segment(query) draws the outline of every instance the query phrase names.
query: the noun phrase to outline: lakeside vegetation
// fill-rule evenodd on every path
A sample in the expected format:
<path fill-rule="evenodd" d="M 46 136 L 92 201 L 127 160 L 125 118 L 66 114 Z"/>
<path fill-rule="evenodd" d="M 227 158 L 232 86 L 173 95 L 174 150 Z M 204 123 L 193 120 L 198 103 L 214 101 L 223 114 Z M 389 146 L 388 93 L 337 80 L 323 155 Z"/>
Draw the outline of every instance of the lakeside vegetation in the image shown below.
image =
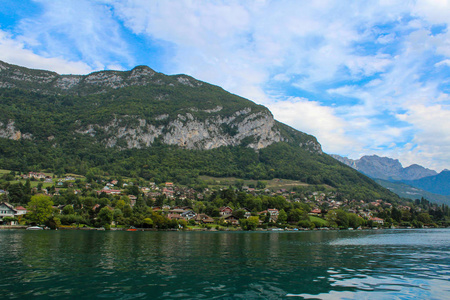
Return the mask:
<path fill-rule="evenodd" d="M 328 186 L 311 185 L 296 181 L 275 179 L 270 181 L 259 181 L 230 178 L 203 177 L 203 181 L 191 186 L 175 185 L 171 182 L 161 183 L 148 182 L 141 178 L 137 179 L 116 177 L 91 178 L 71 175 L 59 177 L 54 174 L 46 174 L 46 179 L 39 179 L 11 171 L 1 170 L 0 175 L 1 202 L 25 206 L 28 211 L 27 215 L 5 220 L 10 223 L 47 225 L 51 228 L 78 228 L 82 227 L 105 228 L 129 228 L 203 230 L 250 230 L 274 228 L 298 228 L 302 229 L 329 228 L 389 227 L 393 226 L 412 227 L 427 227 L 449 226 L 450 212 L 446 205 L 437 206 L 424 199 L 413 201 L 402 200 L 396 203 L 380 200 L 373 202 L 345 198 L 334 189 Z M 44 188 L 44 181 L 52 180 Z"/>

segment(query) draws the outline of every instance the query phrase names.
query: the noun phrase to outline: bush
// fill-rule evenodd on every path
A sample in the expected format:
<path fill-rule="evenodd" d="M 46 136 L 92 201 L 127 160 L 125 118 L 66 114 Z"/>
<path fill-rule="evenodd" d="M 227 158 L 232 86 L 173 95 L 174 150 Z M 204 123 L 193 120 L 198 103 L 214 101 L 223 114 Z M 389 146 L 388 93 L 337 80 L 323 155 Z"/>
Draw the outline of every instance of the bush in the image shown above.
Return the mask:
<path fill-rule="evenodd" d="M 304 228 L 312 228 L 310 227 L 314 224 L 310 222 L 312 221 L 306 220 L 302 220 L 298 222 L 298 226 Z"/>

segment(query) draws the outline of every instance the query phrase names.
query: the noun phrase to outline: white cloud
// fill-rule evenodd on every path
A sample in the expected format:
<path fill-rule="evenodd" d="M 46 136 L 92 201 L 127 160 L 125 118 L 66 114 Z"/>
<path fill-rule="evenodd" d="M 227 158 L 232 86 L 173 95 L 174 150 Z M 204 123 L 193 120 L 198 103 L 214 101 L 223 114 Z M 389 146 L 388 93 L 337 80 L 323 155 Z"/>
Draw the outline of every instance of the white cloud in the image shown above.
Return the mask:
<path fill-rule="evenodd" d="M 424 105 L 416 105 L 411 107 L 409 111 L 398 117 L 412 124 L 416 128 L 420 128 L 416 132 L 411 144 L 409 148 L 399 149 L 397 156 L 399 156 L 406 166 L 415 163 L 427 166 L 438 171 L 448 168 L 448 161 L 450 161 L 450 109 L 441 105 L 426 106 Z"/>
<path fill-rule="evenodd" d="M 320 103 L 302 98 L 291 98 L 285 101 L 275 102 L 268 105 L 273 114 L 276 119 L 281 120 L 287 124 L 302 131 L 317 137 L 318 141 L 322 143 L 323 150 L 328 153 L 350 153 L 348 148 L 357 147 L 356 141 L 349 138 L 346 134 L 346 130 L 349 125 L 343 120 L 336 116 L 335 111 L 330 107 L 320 105 Z"/>
<path fill-rule="evenodd" d="M 412 12 L 413 14 L 423 18 L 427 21 L 431 23 L 438 24 L 450 24 L 450 0 L 418 0 L 412 8 Z"/>
<path fill-rule="evenodd" d="M 109 7 L 100 3 L 83 0 L 51 1 L 45 0 L 34 0 L 42 6 L 43 13 L 37 17 L 21 20 L 16 30 L 15 40 L 23 43 L 35 53 L 43 57 L 63 57 L 68 60 L 79 60 L 88 64 L 92 69 L 99 70 L 105 69 L 109 65 L 134 65 L 134 59 L 130 54 L 129 46 L 122 36 L 120 24 L 114 19 Z"/>
<path fill-rule="evenodd" d="M 5 32 L 0 30 L 0 59 L 8 63 L 24 66 L 31 68 L 55 71 L 60 74 L 85 74 L 93 71 L 86 63 L 79 61 L 69 61 L 61 57 L 45 58 L 34 53 L 30 50 L 25 48 L 24 44 L 13 39 Z"/>
<path fill-rule="evenodd" d="M 447 59 L 443 60 L 435 64 L 436 67 L 447 66 L 449 66 L 450 68 L 450 59 Z"/>
<path fill-rule="evenodd" d="M 396 35 L 393 33 L 389 33 L 391 34 L 386 34 L 382 35 L 376 39 L 376 42 L 382 44 L 387 44 L 392 42 L 396 40 L 395 39 Z"/>
<path fill-rule="evenodd" d="M 421 162 L 450 169 L 450 159 L 439 149 L 445 149 L 450 143 L 447 139 L 433 139 L 437 134 L 427 123 L 438 124 L 419 113 L 418 108 L 436 115 L 446 114 L 450 99 L 448 91 L 442 88 L 448 81 L 448 76 L 442 75 L 450 64 L 450 1 L 365 1 L 207 1 L 148 1 L 144 0 L 52 1 L 39 0 L 45 11 L 40 17 L 23 21 L 14 37 L 1 37 L 0 57 L 19 57 L 11 49 L 23 54 L 23 65 L 35 67 L 38 62 L 54 63 L 57 67 L 40 67 L 54 70 L 69 61 L 68 66 L 82 70 L 129 67 L 135 63 L 130 44 L 122 35 L 122 23 L 137 37 L 165 45 L 167 51 L 163 58 L 150 56 L 146 62 L 152 67 L 152 60 L 159 59 L 165 73 L 185 73 L 223 87 L 227 90 L 268 106 L 279 120 L 317 137 L 326 151 L 349 155 L 369 154 L 390 155 L 401 160 Z M 440 134 L 450 136 L 448 129 L 441 129 Z M 305 96 L 309 100 L 294 97 Z"/>

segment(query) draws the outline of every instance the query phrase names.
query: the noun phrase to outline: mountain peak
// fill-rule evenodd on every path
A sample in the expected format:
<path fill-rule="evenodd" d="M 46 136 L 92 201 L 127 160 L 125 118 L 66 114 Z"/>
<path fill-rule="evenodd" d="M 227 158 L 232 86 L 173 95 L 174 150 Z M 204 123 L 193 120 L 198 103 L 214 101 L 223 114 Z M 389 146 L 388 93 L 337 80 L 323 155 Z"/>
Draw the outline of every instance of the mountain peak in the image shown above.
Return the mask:
<path fill-rule="evenodd" d="M 436 171 L 428 169 L 416 164 L 403 168 L 398 159 L 394 159 L 387 157 L 382 157 L 375 155 L 366 155 L 357 160 L 350 160 L 337 155 L 333 155 L 334 158 L 373 178 L 377 178 L 387 180 L 413 180 L 425 177 L 436 175 Z"/>

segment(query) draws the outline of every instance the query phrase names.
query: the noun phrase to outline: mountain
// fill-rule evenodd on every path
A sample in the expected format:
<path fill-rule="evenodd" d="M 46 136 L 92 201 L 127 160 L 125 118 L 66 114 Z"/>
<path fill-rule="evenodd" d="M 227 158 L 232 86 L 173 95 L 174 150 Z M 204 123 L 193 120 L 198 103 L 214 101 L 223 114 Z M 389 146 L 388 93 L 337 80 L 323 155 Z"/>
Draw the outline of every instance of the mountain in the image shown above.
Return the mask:
<path fill-rule="evenodd" d="M 420 179 L 404 181 L 406 183 L 410 185 L 427 191 L 433 193 L 437 194 L 450 196 L 450 170 L 445 170 L 440 173 L 434 176 L 425 177 Z"/>
<path fill-rule="evenodd" d="M 62 109 L 71 114 L 63 116 L 71 121 L 68 129 L 72 132 L 90 136 L 109 147 L 117 147 L 124 149 L 148 147 L 158 140 L 167 145 L 176 145 L 184 148 L 205 150 L 226 146 L 236 146 L 244 143 L 249 147 L 255 149 L 264 148 L 273 143 L 283 141 L 300 146 L 309 151 L 321 153 L 321 146 L 314 137 L 292 129 L 274 120 L 272 115 L 268 109 L 243 98 L 227 93 L 220 88 L 196 80 L 186 75 L 167 76 L 156 72 L 145 66 L 139 66 L 128 72 L 110 71 L 96 72 L 85 76 L 77 75 L 59 75 L 53 72 L 26 69 L 0 62 L 0 87 L 31 92 L 35 95 L 40 95 L 39 100 L 35 99 L 31 107 L 38 105 L 46 105 L 45 100 L 49 101 L 47 111 L 54 113 Z M 61 124 L 54 123 L 42 132 L 37 132 L 34 128 L 39 119 L 34 120 L 32 124 L 7 108 L 0 118 L 0 137 L 16 139 L 55 139 Z M 29 97 L 27 93 L 14 95 L 4 94 L 12 105 L 17 105 L 19 97 Z"/>
<path fill-rule="evenodd" d="M 385 180 L 379 179 L 375 179 L 376 182 L 386 188 L 395 193 L 401 197 L 410 199 L 414 200 L 424 198 L 432 202 L 439 204 L 443 204 L 450 205 L 450 196 L 441 194 L 432 193 L 423 189 L 418 188 L 407 184 L 402 182 L 393 182 Z"/>
<path fill-rule="evenodd" d="M 349 159 L 338 155 L 331 155 L 332 157 L 349 166 L 369 176 L 369 177 L 392 181 L 400 181 L 415 180 L 426 177 L 436 175 L 436 171 L 428 169 L 416 164 L 403 168 L 400 162 L 396 159 L 385 157 L 380 157 L 376 155 L 368 156 L 364 156 L 356 160 Z"/>
<path fill-rule="evenodd" d="M 375 155 L 371 156 L 364 156 L 356 160 L 349 159 L 338 155 L 330 155 L 335 159 L 361 172 L 374 179 L 377 183 L 394 192 L 398 195 L 405 198 L 416 199 L 425 198 L 437 203 L 450 203 L 450 171 L 446 170 L 438 174 L 436 171 L 428 169 L 416 164 L 403 168 L 401 164 L 398 160 L 386 157 L 380 157 Z"/>
<path fill-rule="evenodd" d="M 183 184 L 195 183 L 200 175 L 261 179 L 282 178 L 299 180 L 314 185 L 324 185 L 335 189 L 349 197 L 360 199 L 396 199 L 395 195 L 365 176 L 338 162 L 323 152 L 315 137 L 296 130 L 275 120 L 267 108 L 186 75 L 169 76 L 156 72 L 147 66 L 139 66 L 129 71 L 104 71 L 83 75 L 60 75 L 53 72 L 29 69 L 0 62 L 0 166 L 5 169 L 22 170 L 50 170 L 59 173 L 70 172 L 94 176 L 108 176 L 115 175 L 139 177 L 158 182 L 173 180 Z"/>

